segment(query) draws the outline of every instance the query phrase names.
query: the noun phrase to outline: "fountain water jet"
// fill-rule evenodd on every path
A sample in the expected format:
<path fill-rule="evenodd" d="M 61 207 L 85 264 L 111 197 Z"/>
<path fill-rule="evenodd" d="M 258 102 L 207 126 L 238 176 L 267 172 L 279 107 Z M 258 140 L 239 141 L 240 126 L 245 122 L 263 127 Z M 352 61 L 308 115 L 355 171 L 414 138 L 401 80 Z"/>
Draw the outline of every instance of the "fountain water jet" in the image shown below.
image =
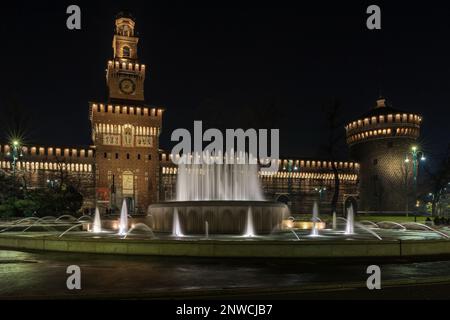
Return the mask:
<path fill-rule="evenodd" d="M 38 225 L 40 222 L 48 220 L 53 219 L 55 223 L 55 221 L 56 217 L 52 216 L 46 216 L 44 217 L 34 221 L 32 224 L 23 230 L 21 231 L 24 232 L 25 232 L 34 226 Z"/>
<path fill-rule="evenodd" d="M 299 240 L 300 242 L 300 239 L 296 232 L 291 228 L 289 230 L 294 234 L 298 241 Z"/>
<path fill-rule="evenodd" d="M 72 226 L 59 235 L 58 238 L 61 238 L 62 237 L 67 233 L 73 229 L 77 228 L 81 226 L 83 226 L 83 224 L 81 223 L 79 224 L 77 224 Z"/>
<path fill-rule="evenodd" d="M 147 232 L 151 234 L 150 235 L 151 238 L 155 238 L 155 236 L 152 229 L 147 225 L 143 223 L 138 223 L 132 227 L 125 235 L 123 239 L 126 239 L 130 233 L 131 234 L 134 230 L 142 230 Z"/>
<path fill-rule="evenodd" d="M 120 216 L 119 223 L 119 235 L 126 235 L 126 234 L 128 230 L 128 212 L 127 205 L 125 200 L 123 200 L 123 202 Z"/>
<path fill-rule="evenodd" d="M 450 239 L 450 236 L 445 233 L 444 233 L 433 228 L 424 224 L 415 222 L 407 222 L 402 224 L 403 226 L 408 225 L 415 225 L 421 227 L 425 229 L 433 232 L 440 235 L 445 238 L 448 239 Z"/>
<path fill-rule="evenodd" d="M 96 233 L 100 233 L 101 231 L 101 220 L 99 210 L 97 206 L 95 210 L 95 215 L 93 225 L 93 232 Z"/>
<path fill-rule="evenodd" d="M 256 235 L 254 227 L 252 210 L 251 207 L 249 207 L 247 212 L 247 216 L 246 229 L 244 235 L 246 237 L 253 237 Z"/>
<path fill-rule="evenodd" d="M 86 220 L 92 221 L 92 217 L 91 217 L 87 215 L 83 215 L 76 220 L 77 222 L 88 221 Z"/>
<path fill-rule="evenodd" d="M 35 217 L 26 217 L 28 218 L 23 218 L 15 221 L 11 224 L 15 225 L 20 224 L 24 222 L 39 220 L 39 218 Z"/>
<path fill-rule="evenodd" d="M 351 204 L 349 208 L 347 208 L 346 230 L 345 233 L 346 235 L 350 235 L 354 234 L 354 212 L 353 207 Z"/>
<path fill-rule="evenodd" d="M 225 155 L 226 163 L 216 163 L 216 157 L 210 155 L 204 154 L 201 160 L 199 154 L 194 154 L 194 159 L 191 164 L 179 164 L 177 175 L 177 201 L 225 201 L 229 200 L 248 201 L 264 201 L 258 177 L 258 166 L 255 164 L 250 164 L 248 155 L 241 153 L 242 154 Z M 196 163 L 195 159 L 199 160 Z"/>
<path fill-rule="evenodd" d="M 379 228 L 379 226 L 375 223 L 369 220 L 361 220 L 360 223 L 363 224 L 368 224 L 374 228 L 380 229 Z"/>
<path fill-rule="evenodd" d="M 175 208 L 173 214 L 173 221 L 172 232 L 172 236 L 177 237 L 183 237 L 184 235 L 182 231 L 179 217 L 178 210 L 179 209 Z"/>
<path fill-rule="evenodd" d="M 312 219 L 313 225 L 310 236 L 315 237 L 319 236 L 319 231 L 316 224 L 319 220 L 320 222 L 319 215 L 318 203 L 314 202 Z"/>
<path fill-rule="evenodd" d="M 67 218 L 72 221 L 77 221 L 77 218 L 73 217 L 75 216 L 69 215 L 63 215 L 59 217 L 54 220 L 54 222 L 59 222 L 60 220 L 67 219 Z"/>
<path fill-rule="evenodd" d="M 354 226 L 358 228 L 362 229 L 367 232 L 369 233 L 379 240 L 382 240 L 381 236 L 380 236 L 375 232 L 372 230 L 368 228 L 364 225 L 363 224 L 354 222 Z M 338 217 L 337 219 L 344 221 L 347 225 L 347 219 L 346 219 L 342 217 Z"/>
<path fill-rule="evenodd" d="M 382 221 L 377 223 L 376 222 L 376 226 L 379 228 L 381 228 L 380 225 L 387 224 L 389 224 L 400 227 L 401 230 L 407 230 L 407 228 L 399 223 L 394 222 L 390 221 Z"/>

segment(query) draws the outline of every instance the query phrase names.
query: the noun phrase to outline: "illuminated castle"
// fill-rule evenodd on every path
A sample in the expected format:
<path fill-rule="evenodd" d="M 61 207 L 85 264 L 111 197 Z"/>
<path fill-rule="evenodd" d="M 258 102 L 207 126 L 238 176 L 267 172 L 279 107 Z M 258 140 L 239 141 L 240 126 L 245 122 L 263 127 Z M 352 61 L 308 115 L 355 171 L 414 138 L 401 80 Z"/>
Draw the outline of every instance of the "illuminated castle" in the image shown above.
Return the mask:
<path fill-rule="evenodd" d="M 364 211 L 387 212 L 404 212 L 410 210 L 414 204 L 414 197 L 408 194 L 410 189 L 412 174 L 409 163 L 404 161 L 420 134 L 421 116 L 396 109 L 388 105 L 385 99 L 379 98 L 374 108 L 346 126 L 347 142 L 350 148 L 351 155 L 361 166 L 359 186 L 359 208 Z"/>
<path fill-rule="evenodd" d="M 125 199 L 132 214 L 146 213 L 148 205 L 161 201 L 174 199 L 177 168 L 170 159 L 169 153 L 159 149 L 159 136 L 161 132 L 164 108 L 150 106 L 145 103 L 144 90 L 146 67 L 138 61 L 138 47 L 139 39 L 136 35 L 134 18 L 121 14 L 115 21 L 115 32 L 112 43 L 113 49 L 113 59 L 107 62 L 106 81 L 108 92 L 108 101 L 90 102 L 89 107 L 93 145 L 88 148 L 22 147 L 23 156 L 17 164 L 17 171 L 34 187 L 41 187 L 58 178 L 59 172 L 66 172 L 80 183 L 86 211 L 98 206 L 104 211 L 120 207 L 121 202 Z M 417 115 L 403 112 L 387 106 L 384 99 L 379 99 L 375 109 L 346 125 L 347 139 L 353 157 L 357 162 L 338 161 L 334 164 L 338 168 L 340 180 L 340 193 L 338 201 L 338 211 L 342 213 L 344 206 L 351 204 L 365 211 L 404 211 L 406 205 L 405 194 L 393 192 L 402 190 L 402 167 L 406 151 L 419 135 L 421 118 Z M 331 162 L 324 159 L 280 159 L 278 172 L 271 174 L 259 173 L 266 199 L 287 203 L 294 213 L 310 213 L 314 201 L 320 201 L 323 212 L 327 212 L 333 195 L 334 178 Z M 4 145 L 0 147 L 0 169 L 11 170 L 11 164 L 8 157 L 12 147 Z"/>

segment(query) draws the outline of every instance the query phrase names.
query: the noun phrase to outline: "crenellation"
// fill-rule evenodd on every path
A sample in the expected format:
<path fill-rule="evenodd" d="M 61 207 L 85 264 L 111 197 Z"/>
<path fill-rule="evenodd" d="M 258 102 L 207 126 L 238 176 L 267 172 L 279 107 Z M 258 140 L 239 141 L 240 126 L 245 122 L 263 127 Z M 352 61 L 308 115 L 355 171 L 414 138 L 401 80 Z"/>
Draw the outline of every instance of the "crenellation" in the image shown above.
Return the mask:
<path fill-rule="evenodd" d="M 80 163 L 76 162 L 70 163 L 59 162 L 55 162 L 40 160 L 42 161 L 18 161 L 16 164 L 16 169 L 20 171 L 20 170 L 29 171 L 37 171 L 41 170 L 48 171 L 57 171 L 64 170 L 76 172 L 85 172 L 87 173 L 92 172 L 93 167 L 92 163 Z M 0 161 L 1 169 L 11 169 L 11 163 L 8 161 Z"/>
<path fill-rule="evenodd" d="M 40 158 L 46 158 L 59 157 L 63 156 L 67 158 L 93 158 L 94 156 L 93 150 L 80 149 L 72 148 L 64 148 L 64 149 L 52 147 L 28 146 L 21 146 L 21 153 L 24 158 L 25 157 L 30 156 Z M 9 145 L 2 145 L 1 148 L 2 152 L 0 152 L 2 154 L 7 154 L 11 149 Z"/>
<path fill-rule="evenodd" d="M 320 177 L 317 179 L 331 179 L 329 175 L 330 173 L 334 178 L 334 174 L 331 172 L 333 164 L 332 162 L 328 161 L 313 160 L 287 159 L 279 159 L 278 161 L 279 171 L 275 173 L 269 171 L 261 170 L 260 171 L 261 176 L 290 177 L 297 177 L 301 178 L 314 177 Z M 335 165 L 341 172 L 343 179 L 350 180 L 355 180 L 359 172 L 359 164 L 354 162 L 341 161 L 334 163 Z M 172 161 L 172 154 L 162 152 L 160 156 L 162 168 L 177 168 L 176 166 Z M 318 175 L 309 176 L 301 173 L 305 173 L 307 172 L 318 174 L 326 174 L 322 176 Z M 168 169 L 161 170 L 163 174 L 170 174 Z"/>
<path fill-rule="evenodd" d="M 140 76 L 144 76 L 145 74 L 145 65 L 143 64 L 128 62 L 121 62 L 118 60 L 113 61 L 109 60 L 107 64 L 107 68 L 108 72 L 123 71 L 138 72 L 136 73 Z"/>
<path fill-rule="evenodd" d="M 91 118 L 97 114 L 105 113 L 108 114 L 118 114 L 136 116 L 149 116 L 153 118 L 161 118 L 163 114 L 164 108 L 151 108 L 135 106 L 117 105 L 114 106 L 110 104 L 106 105 L 102 103 L 92 103 L 90 108 L 91 112 Z"/>
<path fill-rule="evenodd" d="M 403 113 L 405 114 L 390 114 L 384 115 L 374 116 L 370 118 L 359 119 L 352 122 L 345 126 L 346 131 L 348 132 L 360 129 L 366 130 L 368 126 L 371 127 L 375 125 L 384 125 L 388 126 L 392 124 L 404 125 L 406 124 L 417 127 L 420 126 L 422 119 L 419 115 L 413 114 L 409 114 Z"/>

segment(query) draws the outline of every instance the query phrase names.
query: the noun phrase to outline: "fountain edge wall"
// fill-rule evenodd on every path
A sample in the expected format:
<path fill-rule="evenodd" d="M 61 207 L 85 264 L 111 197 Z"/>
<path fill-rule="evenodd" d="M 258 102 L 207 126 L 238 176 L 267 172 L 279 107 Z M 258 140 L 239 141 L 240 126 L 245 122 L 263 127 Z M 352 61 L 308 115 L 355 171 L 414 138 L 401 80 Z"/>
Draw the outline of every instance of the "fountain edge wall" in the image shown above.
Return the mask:
<path fill-rule="evenodd" d="M 205 222 L 208 222 L 210 234 L 243 234 L 247 223 L 247 218 L 249 207 L 251 210 L 256 234 L 269 234 L 278 228 L 281 228 L 282 221 L 289 216 L 289 209 L 285 204 L 276 202 L 256 201 L 174 201 L 150 205 L 148 209 L 147 221 L 146 222 L 155 232 L 171 232 L 173 227 L 173 220 L 174 210 L 177 208 L 182 230 L 184 234 L 193 235 L 205 234 Z"/>

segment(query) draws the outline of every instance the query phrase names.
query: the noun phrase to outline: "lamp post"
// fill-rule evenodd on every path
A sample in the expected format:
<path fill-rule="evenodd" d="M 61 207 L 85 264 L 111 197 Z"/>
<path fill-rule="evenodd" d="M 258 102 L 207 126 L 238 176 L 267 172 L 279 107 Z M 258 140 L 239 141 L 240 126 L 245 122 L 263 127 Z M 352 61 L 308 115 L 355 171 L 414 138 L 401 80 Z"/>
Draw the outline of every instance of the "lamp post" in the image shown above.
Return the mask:
<path fill-rule="evenodd" d="M 15 180 L 16 173 L 17 163 L 20 159 L 22 156 L 21 146 L 20 141 L 15 139 L 11 143 L 12 150 L 7 153 L 7 156 L 10 158 L 11 166 L 13 170 L 13 176 Z"/>
<path fill-rule="evenodd" d="M 13 189 L 14 199 L 16 195 L 16 193 L 15 195 L 16 182 L 16 176 L 17 164 L 21 157 L 22 157 L 21 144 L 19 140 L 15 139 L 11 142 L 11 144 L 12 150 L 6 154 L 10 157 L 11 164 L 13 171 Z"/>
<path fill-rule="evenodd" d="M 15 181 L 17 163 L 21 156 L 22 156 L 20 148 L 20 142 L 17 140 L 13 140 L 12 143 L 12 147 L 11 162 L 13 170 L 13 175 Z"/>
<path fill-rule="evenodd" d="M 424 162 L 426 159 L 423 152 L 416 146 L 412 146 L 411 150 L 406 154 L 405 160 L 404 160 L 406 165 L 408 165 L 411 161 L 412 163 L 413 186 L 413 193 L 415 205 L 414 214 L 414 220 L 417 221 L 417 208 L 418 210 L 417 201 L 417 181 L 419 165 L 419 161 Z M 407 209 L 409 206 L 408 200 L 408 195 L 407 198 Z"/>

